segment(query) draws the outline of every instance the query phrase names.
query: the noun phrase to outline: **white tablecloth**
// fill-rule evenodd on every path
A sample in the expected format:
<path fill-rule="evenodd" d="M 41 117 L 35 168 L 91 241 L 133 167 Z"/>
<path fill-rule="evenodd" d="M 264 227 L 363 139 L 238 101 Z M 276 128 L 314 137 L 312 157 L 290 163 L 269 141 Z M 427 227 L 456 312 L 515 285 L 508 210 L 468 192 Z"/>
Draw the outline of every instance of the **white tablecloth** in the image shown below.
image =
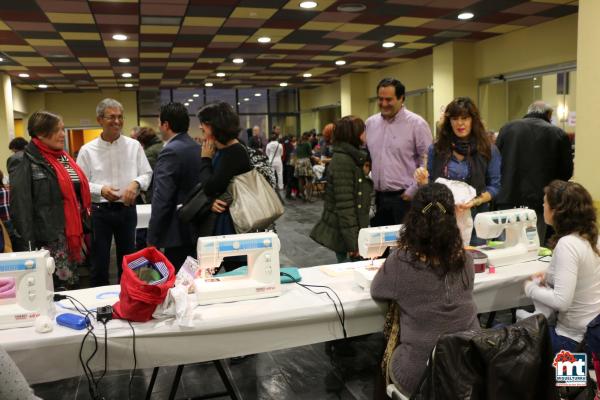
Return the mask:
<path fill-rule="evenodd" d="M 137 220 L 137 224 L 136 229 L 148 228 L 151 212 L 151 205 L 149 204 L 138 204 L 137 206 L 136 204 Z"/>
<path fill-rule="evenodd" d="M 276 350 L 341 338 L 342 331 L 332 304 L 326 296 L 318 296 L 294 284 L 286 284 L 281 297 L 198 307 L 195 313 L 197 322 L 194 328 L 181 328 L 171 320 L 151 321 L 144 323 L 135 323 L 138 368 L 183 364 Z M 85 331 L 76 331 L 56 325 L 54 331 L 44 334 L 36 333 L 32 327 L 0 331 L 0 342 L 7 349 L 30 383 L 46 382 L 79 375 L 82 371 L 78 357 L 80 344 Z M 381 331 L 385 305 L 375 303 L 367 292 L 354 283 L 352 275 L 332 277 L 325 274 L 317 267 L 301 269 L 303 282 L 329 286 L 336 291 L 343 303 L 346 316 L 346 329 L 349 337 Z M 531 274 L 545 269 L 546 265 L 540 261 L 498 268 L 495 274 L 476 274 L 475 299 L 481 312 L 528 304 L 522 293 L 523 280 Z M 129 369 L 133 368 L 132 333 L 128 324 L 118 320 L 108 322 L 109 370 Z M 117 301 L 119 285 L 68 292 L 73 296 L 79 298 L 89 307 L 111 304 Z M 92 364 L 97 371 L 104 365 L 101 351 Z M 103 330 L 100 326 L 95 329 L 101 350 L 103 345 Z"/>

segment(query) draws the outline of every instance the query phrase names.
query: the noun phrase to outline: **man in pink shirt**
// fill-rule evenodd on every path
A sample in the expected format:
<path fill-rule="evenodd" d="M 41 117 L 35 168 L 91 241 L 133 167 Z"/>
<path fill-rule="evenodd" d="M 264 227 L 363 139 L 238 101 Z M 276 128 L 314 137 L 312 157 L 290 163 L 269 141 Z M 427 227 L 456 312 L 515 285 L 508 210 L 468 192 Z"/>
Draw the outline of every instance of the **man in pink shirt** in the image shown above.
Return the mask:
<path fill-rule="evenodd" d="M 413 175 L 416 169 L 421 166 L 426 165 L 425 160 L 427 150 L 432 142 L 432 134 L 429 126 L 423 118 L 407 109 L 403 105 L 405 98 L 405 86 L 395 78 L 385 78 L 377 84 L 378 105 L 381 112 L 368 118 L 366 122 L 367 145 L 372 161 L 372 169 L 371 174 L 376 194 L 376 213 L 371 222 L 371 226 L 380 226 L 400 224 L 409 208 L 410 200 L 417 188 Z"/>

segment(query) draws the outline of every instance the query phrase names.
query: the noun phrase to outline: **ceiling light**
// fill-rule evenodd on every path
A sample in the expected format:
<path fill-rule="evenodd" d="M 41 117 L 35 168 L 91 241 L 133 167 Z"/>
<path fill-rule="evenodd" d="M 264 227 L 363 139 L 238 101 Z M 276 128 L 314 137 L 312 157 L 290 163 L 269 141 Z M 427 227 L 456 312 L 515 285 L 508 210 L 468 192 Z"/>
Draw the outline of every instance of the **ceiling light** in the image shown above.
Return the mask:
<path fill-rule="evenodd" d="M 122 41 L 127 40 L 128 37 L 126 35 L 122 34 L 115 34 L 111 37 L 115 40 Z"/>
<path fill-rule="evenodd" d="M 119 58 L 118 62 L 119 61 L 121 63 L 130 63 L 130 59 L 128 58 Z"/>
<path fill-rule="evenodd" d="M 233 63 L 238 64 L 240 64 L 244 62 L 245 61 L 241 58 L 235 58 L 231 61 L 233 61 Z"/>
<path fill-rule="evenodd" d="M 345 65 L 346 63 L 346 61 L 342 60 L 339 60 L 335 61 L 335 64 L 339 66 Z"/>
<path fill-rule="evenodd" d="M 0 62 L 4 61 L 4 60 L 1 56 L 0 58 Z"/>
<path fill-rule="evenodd" d="M 254 95 L 255 97 L 259 97 L 263 94 L 259 93 L 255 93 Z"/>
<path fill-rule="evenodd" d="M 131 83 L 125 83 L 125 84 L 124 86 L 128 88 L 129 88 L 133 87 L 133 84 Z"/>
<path fill-rule="evenodd" d="M 314 1 L 304 1 L 300 3 L 300 7 L 306 9 L 311 9 L 316 7 L 317 5 L 318 4 Z"/>
<path fill-rule="evenodd" d="M 198 96 L 199 98 L 199 94 L 193 94 L 193 97 L 197 98 Z"/>
<path fill-rule="evenodd" d="M 538 89 L 542 86 L 540 85 L 534 85 L 533 87 L 534 89 Z"/>
<path fill-rule="evenodd" d="M 225 73 L 221 72 L 220 72 L 215 75 L 218 77 L 225 77 L 226 75 Z"/>
<path fill-rule="evenodd" d="M 248 98 L 244 98 L 243 101 L 247 102 L 247 101 L 251 100 Z"/>
<path fill-rule="evenodd" d="M 211 82 L 206 82 L 205 85 L 207 87 L 212 87 L 213 85 L 213 83 Z"/>
<path fill-rule="evenodd" d="M 287 87 L 288 85 L 288 83 L 284 82 L 282 82 L 278 85 L 282 87 Z"/>
<path fill-rule="evenodd" d="M 257 39 L 259 43 L 267 43 L 271 42 L 271 38 L 269 37 L 260 37 Z"/>
<path fill-rule="evenodd" d="M 382 45 L 382 47 L 387 48 L 391 48 L 395 46 L 395 43 L 393 42 L 384 42 Z"/>
<path fill-rule="evenodd" d="M 190 103 L 194 101 L 192 98 L 191 98 L 186 101 Z"/>
<path fill-rule="evenodd" d="M 130 73 L 123 73 L 120 75 L 124 78 L 131 78 L 132 76 L 132 74 Z"/>
<path fill-rule="evenodd" d="M 474 16 L 474 14 L 470 12 L 465 12 L 458 15 L 458 17 L 459 20 L 468 20 L 473 18 Z"/>
<path fill-rule="evenodd" d="M 312 77 L 312 74 L 310 73 L 304 73 L 303 76 L 304 78 L 308 78 Z"/>
<path fill-rule="evenodd" d="M 19 73 L 18 76 L 22 78 L 28 78 L 30 75 L 26 73 Z"/>
<path fill-rule="evenodd" d="M 44 89 L 48 88 L 48 85 L 44 84 L 39 84 L 38 86 L 39 88 Z"/>
<path fill-rule="evenodd" d="M 341 12 L 351 12 L 355 13 L 360 12 L 366 10 L 366 5 L 359 3 L 345 3 L 347 4 L 342 4 L 337 7 L 337 10 Z"/>
<path fill-rule="evenodd" d="M 184 102 L 184 106 L 187 106 L 185 107 L 189 106 L 189 103 L 186 102 L 185 104 Z"/>
<path fill-rule="evenodd" d="M 237 101 L 237 105 L 240 105 L 242 103 L 238 102 Z"/>

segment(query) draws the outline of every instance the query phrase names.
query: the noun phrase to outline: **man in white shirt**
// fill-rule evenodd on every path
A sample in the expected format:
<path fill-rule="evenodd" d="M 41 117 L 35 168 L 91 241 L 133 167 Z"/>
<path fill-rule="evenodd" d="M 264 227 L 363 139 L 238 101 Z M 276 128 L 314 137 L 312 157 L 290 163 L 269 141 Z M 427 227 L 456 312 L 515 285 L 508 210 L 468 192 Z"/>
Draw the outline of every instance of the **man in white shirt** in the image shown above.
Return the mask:
<path fill-rule="evenodd" d="M 139 142 L 122 134 L 123 122 L 123 107 L 118 101 L 108 98 L 101 101 L 96 108 L 97 120 L 104 130 L 99 137 L 84 145 L 80 150 L 77 162 L 88 178 L 92 199 L 92 237 L 90 282 L 91 286 L 100 286 L 109 284 L 108 277 L 110 258 L 110 250 L 113 234 L 115 239 L 117 258 L 117 267 L 120 281 L 123 255 L 135 252 L 135 238 L 137 219 L 135 200 L 141 189 L 146 191 L 152 179 L 152 170 Z"/>

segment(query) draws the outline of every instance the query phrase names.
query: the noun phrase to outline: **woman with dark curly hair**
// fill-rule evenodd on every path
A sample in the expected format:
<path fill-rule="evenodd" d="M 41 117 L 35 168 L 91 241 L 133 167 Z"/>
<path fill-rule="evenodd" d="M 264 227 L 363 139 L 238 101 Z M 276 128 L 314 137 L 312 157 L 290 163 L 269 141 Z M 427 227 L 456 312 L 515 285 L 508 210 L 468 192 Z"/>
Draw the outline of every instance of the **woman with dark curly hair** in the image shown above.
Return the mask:
<path fill-rule="evenodd" d="M 562 349 L 573 351 L 578 343 L 582 340 L 587 324 L 600 313 L 600 252 L 598 248 L 598 229 L 596 225 L 597 216 L 590 193 L 578 183 L 554 180 L 545 188 L 544 205 L 544 221 L 555 229 L 555 233 L 548 242 L 554 250 L 552 259 L 547 272 L 534 275 L 525 284 L 525 293 L 535 301 L 559 312 L 556 325 L 549 328 L 555 354 Z"/>
<path fill-rule="evenodd" d="M 476 307 L 472 295 L 474 283 L 473 259 L 465 252 L 455 216 L 455 206 L 452 193 L 445 185 L 432 183 L 421 187 L 415 195 L 400 235 L 398 248 L 392 252 L 376 275 L 371 286 L 371 296 L 376 300 L 390 300 L 396 302 L 399 309 L 401 341 L 393 352 L 387 373 L 399 390 L 408 396 L 414 392 L 425 369 L 429 355 L 440 334 L 457 332 L 470 329 L 479 329 Z"/>
<path fill-rule="evenodd" d="M 459 212 L 471 212 L 473 219 L 478 212 L 489 211 L 489 202 L 500 192 L 501 170 L 501 155 L 496 146 L 492 144 L 481 120 L 478 109 L 469 97 L 458 97 L 448 104 L 439 127 L 437 141 L 428 149 L 427 169 L 420 168 L 415 171 L 415 179 L 419 185 L 434 181 L 439 178 L 466 182 L 476 190 L 477 197 L 466 203 L 457 205 Z M 483 244 L 482 240 L 476 240 L 474 235 L 470 242 L 474 244 Z"/>

